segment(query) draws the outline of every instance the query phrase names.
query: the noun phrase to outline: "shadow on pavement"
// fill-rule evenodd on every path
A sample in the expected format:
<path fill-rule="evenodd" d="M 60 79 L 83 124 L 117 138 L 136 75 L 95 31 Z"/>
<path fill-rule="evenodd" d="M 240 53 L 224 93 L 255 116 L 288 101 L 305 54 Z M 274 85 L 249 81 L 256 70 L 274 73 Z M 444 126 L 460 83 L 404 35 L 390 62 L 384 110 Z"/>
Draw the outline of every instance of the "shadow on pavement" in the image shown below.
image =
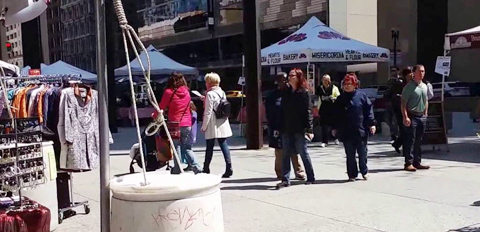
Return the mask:
<path fill-rule="evenodd" d="M 465 227 L 457 229 L 450 230 L 447 232 L 480 232 L 480 227 L 478 227 L 478 223 L 477 225 Z"/>
<path fill-rule="evenodd" d="M 422 158 L 426 159 L 437 160 L 450 161 L 472 163 L 480 163 L 480 153 L 478 152 L 480 149 L 480 139 L 475 140 L 470 137 L 468 138 L 455 138 L 449 145 L 449 153 L 447 150 L 445 145 L 435 146 L 441 148 L 441 150 L 433 150 L 431 145 L 426 145 L 422 146 Z M 368 158 L 371 159 L 377 159 L 399 157 L 403 156 L 398 154 L 393 149 L 390 151 L 379 152 L 373 153 L 369 153 Z"/>
<path fill-rule="evenodd" d="M 252 183 L 269 182 L 274 182 L 278 181 L 277 178 L 272 177 L 269 177 L 265 178 L 259 178 L 243 179 L 225 180 L 222 181 L 222 183 L 243 184 L 248 183 Z"/>
<path fill-rule="evenodd" d="M 222 187 L 221 190 L 275 190 L 275 185 L 249 185 L 245 186 L 230 186 Z"/>
<path fill-rule="evenodd" d="M 405 170 L 402 168 L 391 168 L 387 169 L 377 169 L 367 171 L 370 173 L 380 173 L 395 172 L 402 172 Z"/>
<path fill-rule="evenodd" d="M 471 206 L 480 207 L 480 201 L 477 201 L 473 203 L 472 204 Z"/>

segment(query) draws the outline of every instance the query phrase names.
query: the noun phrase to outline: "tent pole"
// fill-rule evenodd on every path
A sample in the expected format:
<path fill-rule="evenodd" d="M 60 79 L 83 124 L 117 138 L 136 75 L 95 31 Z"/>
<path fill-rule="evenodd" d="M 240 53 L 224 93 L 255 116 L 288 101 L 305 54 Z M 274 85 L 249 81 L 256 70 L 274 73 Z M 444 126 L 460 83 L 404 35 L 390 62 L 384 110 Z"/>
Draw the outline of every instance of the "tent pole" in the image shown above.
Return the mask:
<path fill-rule="evenodd" d="M 99 117 L 100 151 L 100 191 L 101 195 L 100 199 L 101 211 L 101 232 L 110 232 L 110 190 L 108 186 L 110 177 L 109 134 L 109 125 L 107 103 L 108 99 L 107 84 L 107 78 L 106 74 L 107 70 L 106 59 L 106 45 L 105 22 L 105 0 L 95 0 L 96 42 L 97 51 L 96 55 L 97 61 L 98 91 Z"/>
<path fill-rule="evenodd" d="M 444 102 L 444 96 L 445 80 L 445 73 L 443 73 L 442 76 L 442 84 L 441 97 L 441 101 Z M 447 54 L 447 50 L 444 49 L 444 56 L 448 55 Z"/>

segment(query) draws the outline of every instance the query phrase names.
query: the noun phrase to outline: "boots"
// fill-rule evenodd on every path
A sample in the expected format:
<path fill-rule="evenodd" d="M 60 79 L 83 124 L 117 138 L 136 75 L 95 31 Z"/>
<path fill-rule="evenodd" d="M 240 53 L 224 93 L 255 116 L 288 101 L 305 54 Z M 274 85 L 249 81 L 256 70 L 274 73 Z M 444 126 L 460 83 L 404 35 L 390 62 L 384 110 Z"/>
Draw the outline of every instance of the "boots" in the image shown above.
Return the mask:
<path fill-rule="evenodd" d="M 227 163 L 226 166 L 226 170 L 224 174 L 223 173 L 222 178 L 230 178 L 233 174 L 232 165 L 231 163 Z"/>
<path fill-rule="evenodd" d="M 208 174 L 210 174 L 210 170 L 209 166 L 206 165 L 205 164 L 202 172 Z"/>

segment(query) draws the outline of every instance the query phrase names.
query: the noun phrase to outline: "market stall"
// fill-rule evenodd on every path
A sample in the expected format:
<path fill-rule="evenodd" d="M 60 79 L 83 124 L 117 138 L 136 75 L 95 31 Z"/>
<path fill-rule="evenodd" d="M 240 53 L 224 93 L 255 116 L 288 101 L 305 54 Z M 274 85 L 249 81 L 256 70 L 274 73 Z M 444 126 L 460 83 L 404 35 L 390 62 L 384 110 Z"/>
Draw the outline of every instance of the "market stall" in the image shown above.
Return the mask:
<path fill-rule="evenodd" d="M 151 45 L 147 49 L 151 64 L 151 77 L 155 84 L 164 84 L 172 72 L 178 72 L 184 74 L 187 80 L 197 80 L 199 72 L 196 68 L 184 65 L 177 62 L 164 55 Z M 143 72 L 138 58 L 131 61 L 131 68 L 135 83 L 138 89 L 136 98 L 139 100 L 139 103 L 148 102 L 146 95 L 146 85 L 143 79 Z M 128 119 L 133 126 L 133 113 L 134 111 L 132 107 L 118 107 L 118 119 Z M 116 81 L 120 83 L 128 80 L 128 69 L 127 65 L 115 70 Z M 139 107 L 138 112 L 139 118 L 150 118 L 155 109 L 147 104 L 143 107 Z M 141 52 L 140 55 L 140 60 L 143 64 L 147 64 L 147 56 L 145 52 Z"/>
<path fill-rule="evenodd" d="M 316 17 L 312 17 L 307 23 L 298 30 L 284 39 L 272 45 L 261 50 L 262 57 L 261 62 L 262 66 L 277 66 L 287 64 L 310 63 L 327 63 L 332 62 L 355 63 L 389 62 L 389 56 L 390 50 L 378 47 L 359 41 L 347 37 L 327 26 Z"/>
<path fill-rule="evenodd" d="M 451 33 L 445 35 L 444 56 L 448 56 L 452 50 L 473 49 L 480 49 L 480 25 L 469 29 L 457 32 Z M 480 100 L 479 100 L 476 107 L 471 112 L 471 118 L 475 121 L 480 119 Z M 442 89 L 442 102 L 444 97 L 443 90 L 444 92 L 445 80 L 446 74 L 443 74 L 442 83 L 443 88 Z"/>
<path fill-rule="evenodd" d="M 192 76 L 197 79 L 199 73 L 197 69 L 193 67 L 187 66 L 179 63 L 171 59 L 160 52 L 154 47 L 151 44 L 147 49 L 151 64 L 151 72 L 152 80 L 158 81 L 161 79 L 166 79 L 173 72 L 179 72 L 187 76 Z M 131 68 L 133 76 L 143 76 L 143 72 L 138 58 L 131 61 Z M 115 77 L 119 78 L 128 76 L 128 66 L 124 66 L 115 70 Z M 143 51 L 140 55 L 141 62 L 145 64 L 147 63 L 147 55 Z"/>
<path fill-rule="evenodd" d="M 309 83 L 312 88 L 313 94 L 317 81 L 316 76 L 317 68 L 315 65 L 321 63 L 334 63 L 353 64 L 389 62 L 389 58 L 390 50 L 383 48 L 374 46 L 348 37 L 327 26 L 316 17 L 312 17 L 309 21 L 298 30 L 289 36 L 274 44 L 261 50 L 261 62 L 262 66 L 280 66 L 296 64 L 306 64 Z"/>
<path fill-rule="evenodd" d="M 82 78 L 82 82 L 86 83 L 93 84 L 97 82 L 97 75 L 81 69 L 69 64 L 64 62 L 61 60 L 49 65 L 43 65 L 41 69 L 41 73 L 45 75 L 57 75 L 70 74 L 74 74 L 78 75 Z"/>

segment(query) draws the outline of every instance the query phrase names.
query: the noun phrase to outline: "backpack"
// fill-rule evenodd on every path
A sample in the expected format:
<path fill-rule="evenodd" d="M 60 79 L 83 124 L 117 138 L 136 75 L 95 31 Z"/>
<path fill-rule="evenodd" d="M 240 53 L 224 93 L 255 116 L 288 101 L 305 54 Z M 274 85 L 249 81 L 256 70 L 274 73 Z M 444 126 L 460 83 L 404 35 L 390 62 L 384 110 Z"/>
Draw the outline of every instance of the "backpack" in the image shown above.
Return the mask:
<path fill-rule="evenodd" d="M 227 118 L 230 116 L 231 110 L 231 104 L 227 99 L 224 92 L 224 96 L 223 99 L 221 95 L 214 91 L 220 98 L 220 102 L 216 110 L 214 110 L 217 119 Z"/>

